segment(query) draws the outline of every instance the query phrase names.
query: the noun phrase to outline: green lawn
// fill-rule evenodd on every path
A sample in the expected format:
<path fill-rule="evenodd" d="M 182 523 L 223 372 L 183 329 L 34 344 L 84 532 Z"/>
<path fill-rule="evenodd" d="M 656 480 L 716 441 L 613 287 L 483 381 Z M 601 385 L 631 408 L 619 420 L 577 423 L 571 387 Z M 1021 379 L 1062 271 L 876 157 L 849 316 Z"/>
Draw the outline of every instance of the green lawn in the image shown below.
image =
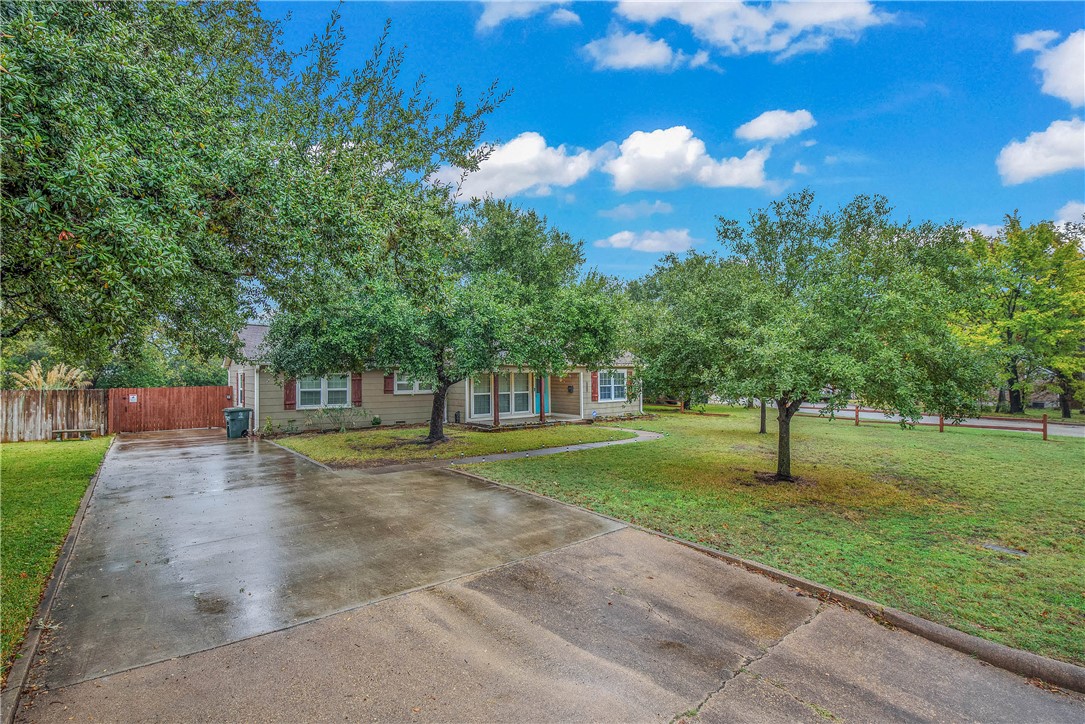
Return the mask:
<path fill-rule="evenodd" d="M 775 421 L 770 418 L 770 435 L 757 435 L 757 410 L 731 409 L 732 417 L 661 414 L 657 420 L 628 422 L 626 426 L 666 433 L 664 440 L 560 456 L 473 465 L 483 475 L 767 564 L 1005 644 L 1083 665 L 1085 658 L 1085 440 L 1058 437 L 1045 442 L 1037 435 L 987 430 L 954 429 L 941 434 L 929 426 L 905 431 L 896 426 L 798 418 L 793 423 L 793 468 L 808 484 L 761 484 L 753 474 L 774 469 Z M 983 542 L 1027 550 L 1025 557 L 987 550 Z"/>
<path fill-rule="evenodd" d="M 23 640 L 27 625 L 35 610 L 81 499 L 109 444 L 110 438 L 104 437 L 86 441 L 61 442 L 5 443 L 0 451 L 0 595 L 3 603 L 0 615 L 0 643 L 2 647 L 3 678 L 6 679 L 11 660 Z"/>
<path fill-rule="evenodd" d="M 417 444 L 426 434 L 427 428 L 418 426 L 374 429 L 341 433 L 315 433 L 292 436 L 276 440 L 280 444 L 333 467 L 370 467 L 437 460 L 452 460 L 465 457 L 541 449 L 583 443 L 609 441 L 632 437 L 633 434 L 598 425 L 565 425 L 528 429 L 509 429 L 493 433 L 446 424 L 445 431 L 450 441 L 434 445 Z"/>

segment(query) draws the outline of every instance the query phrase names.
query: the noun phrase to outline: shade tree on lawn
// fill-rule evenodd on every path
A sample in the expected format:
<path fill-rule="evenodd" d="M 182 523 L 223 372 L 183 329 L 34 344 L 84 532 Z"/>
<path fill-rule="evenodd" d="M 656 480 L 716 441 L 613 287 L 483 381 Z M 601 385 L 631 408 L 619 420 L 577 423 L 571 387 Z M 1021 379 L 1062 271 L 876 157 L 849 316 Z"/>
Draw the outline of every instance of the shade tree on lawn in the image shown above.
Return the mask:
<path fill-rule="evenodd" d="M 993 237 L 972 231 L 968 251 L 977 264 L 977 303 L 965 316 L 964 327 L 977 341 L 991 346 L 1000 359 L 1002 384 L 998 388 L 1007 390 L 1010 413 L 1023 413 L 1025 400 L 1038 378 L 1051 377 L 1059 393 L 1062 417 L 1070 417 L 1070 399 L 1085 392 L 1085 257 L 1085 224 L 1074 223 L 1059 225 L 1046 221 L 1025 227 L 1015 213 L 1007 217 L 1004 225 Z"/>
<path fill-rule="evenodd" d="M 963 235 L 958 226 L 894 221 L 886 198 L 861 195 L 832 213 L 815 208 L 813 193 L 807 189 L 753 212 L 746 222 L 719 217 L 718 234 L 728 260 L 739 272 L 735 289 L 722 293 L 727 304 L 740 296 L 742 313 L 717 317 L 723 323 L 711 332 L 720 340 L 712 370 L 718 391 L 732 396 L 747 395 L 775 400 L 779 428 L 776 479 L 792 480 L 790 424 L 803 402 L 827 398 L 830 413 L 844 406 L 852 393 L 867 403 L 914 422 L 925 412 L 955 417 L 972 408 L 991 375 L 990 361 L 949 323 L 964 303 L 970 260 L 965 252 Z M 719 306 L 721 297 L 706 290 L 702 305 Z"/>
<path fill-rule="evenodd" d="M 413 240 L 419 250 L 410 276 L 390 267 L 356 287 L 345 287 L 333 302 L 276 314 L 268 334 L 269 365 L 284 375 L 323 374 L 344 369 L 390 369 L 434 392 L 426 444 L 444 441 L 444 403 L 449 388 L 457 382 L 511 365 L 545 374 L 558 373 L 577 363 L 598 366 L 614 358 L 618 350 L 618 313 L 611 282 L 591 273 L 582 276 L 583 255 L 580 242 L 575 242 L 534 213 L 517 210 L 505 202 L 488 201 L 466 210 L 467 218 L 451 207 L 431 224 L 431 233 Z"/>
<path fill-rule="evenodd" d="M 5 236 L 0 258 L 5 290 L 0 304 L 0 334 L 6 340 L 44 333 L 52 344 L 83 356 L 94 350 L 104 362 L 120 344 L 133 351 L 156 330 L 167 330 L 171 342 L 207 355 L 230 351 L 237 328 L 268 307 L 299 310 L 312 302 L 327 275 L 358 280 L 389 258 L 408 277 L 415 268 L 413 239 L 428 207 L 443 205 L 447 191 L 430 179 L 446 164 L 472 170 L 487 152 L 482 140 L 485 118 L 503 99 L 491 86 L 472 104 L 457 90 L 441 105 L 421 80 L 413 84 L 403 78 L 404 52 L 387 44 L 388 29 L 360 69 L 342 69 L 345 37 L 336 12 L 325 30 L 297 53 L 283 49 L 280 25 L 263 19 L 256 2 L 84 3 L 44 2 L 2 4 L 4 73 L 0 216 Z"/>
<path fill-rule="evenodd" d="M 721 329 L 732 330 L 740 321 L 734 314 L 743 307 L 738 291 L 738 271 L 733 264 L 722 262 L 717 255 L 690 252 L 683 256 L 672 254 L 665 256 L 647 276 L 627 284 L 628 308 L 631 343 L 638 360 L 637 376 L 640 380 L 646 397 L 663 397 L 677 399 L 686 410 L 715 392 L 715 380 L 712 373 L 716 366 Z"/>

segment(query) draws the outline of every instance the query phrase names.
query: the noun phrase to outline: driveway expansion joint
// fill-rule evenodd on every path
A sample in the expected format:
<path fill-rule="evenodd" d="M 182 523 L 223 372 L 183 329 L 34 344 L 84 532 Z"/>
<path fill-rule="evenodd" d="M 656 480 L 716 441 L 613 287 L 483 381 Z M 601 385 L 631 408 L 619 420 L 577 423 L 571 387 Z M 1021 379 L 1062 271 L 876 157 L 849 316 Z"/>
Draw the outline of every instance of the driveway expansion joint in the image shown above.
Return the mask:
<path fill-rule="evenodd" d="M 828 604 L 821 600 L 814 611 L 800 623 L 786 633 L 775 642 L 761 651 L 756 655 L 743 657 L 742 661 L 720 685 L 717 689 L 710 692 L 694 707 L 679 714 L 672 718 L 670 724 L 674 724 L 690 715 L 694 718 L 711 699 L 724 691 L 728 685 L 735 680 L 752 665 L 764 658 L 793 634 L 814 621 L 825 609 Z M 782 687 L 777 687 L 783 689 L 789 696 L 804 705 L 809 705 Z M 750 672 L 754 676 L 758 676 Z"/>

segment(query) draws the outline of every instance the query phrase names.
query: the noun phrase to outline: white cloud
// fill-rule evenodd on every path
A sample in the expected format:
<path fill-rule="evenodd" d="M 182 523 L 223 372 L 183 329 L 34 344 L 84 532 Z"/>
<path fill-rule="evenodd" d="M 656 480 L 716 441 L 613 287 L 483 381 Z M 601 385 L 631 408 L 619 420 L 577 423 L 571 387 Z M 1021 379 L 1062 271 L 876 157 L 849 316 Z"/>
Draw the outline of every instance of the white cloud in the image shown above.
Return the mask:
<path fill-rule="evenodd" d="M 811 167 L 805 165 L 798 161 L 797 160 L 794 164 L 792 171 L 795 174 L 810 174 L 812 171 Z"/>
<path fill-rule="evenodd" d="M 558 8 L 549 16 L 549 20 L 552 24 L 559 25 L 578 25 L 582 23 L 580 16 L 576 13 L 566 8 Z"/>
<path fill-rule="evenodd" d="M 684 67 L 695 69 L 704 68 L 720 72 L 721 68 L 711 61 L 711 55 L 703 49 L 691 55 L 679 50 L 674 50 L 664 39 L 654 39 L 647 33 L 627 32 L 613 26 L 606 36 L 592 41 L 583 47 L 584 54 L 593 61 L 595 70 L 619 70 L 646 69 L 669 71 Z"/>
<path fill-rule="evenodd" d="M 619 155 L 604 164 L 604 170 L 612 175 L 615 188 L 621 191 L 640 189 L 671 189 L 686 185 L 698 185 L 710 187 L 735 187 L 756 188 L 766 186 L 765 163 L 771 152 L 768 148 L 753 148 L 742 157 L 714 159 L 707 153 L 705 143 L 683 125 L 649 132 L 637 131 L 628 136 L 620 145 Z"/>
<path fill-rule="evenodd" d="M 631 220 L 637 218 L 646 217 L 656 214 L 669 214 L 674 210 L 671 204 L 658 200 L 650 203 L 643 200 L 632 204 L 624 203 L 613 208 L 599 211 L 599 216 L 616 220 Z"/>
<path fill-rule="evenodd" d="M 652 38 L 645 34 L 631 32 L 627 33 L 614 29 L 605 37 L 592 41 L 584 46 L 583 50 L 594 62 L 595 69 L 625 70 L 647 68 L 661 70 L 669 70 L 675 68 L 681 56 L 673 50 L 665 40 Z"/>
<path fill-rule="evenodd" d="M 524 132 L 509 142 L 495 147 L 490 155 L 480 166 L 478 171 L 467 176 L 460 189 L 465 197 L 483 198 L 489 195 L 501 198 L 522 194 L 540 196 L 550 195 L 553 187 L 567 187 L 583 179 L 608 155 L 608 147 L 596 151 L 568 149 L 564 144 L 556 147 L 548 146 L 543 136 L 534 132 Z M 446 167 L 438 173 L 438 179 L 447 183 L 457 183 L 461 173 L 459 169 Z"/>
<path fill-rule="evenodd" d="M 735 136 L 744 140 L 781 140 L 797 134 L 816 126 L 816 121 L 809 111 L 804 109 L 795 111 L 775 110 L 765 112 L 739 127 L 735 132 Z"/>
<path fill-rule="evenodd" d="M 671 229 L 660 231 L 644 231 L 640 232 L 626 231 L 617 232 L 609 237 L 596 241 L 594 245 L 598 247 L 625 249 L 652 253 L 685 251 L 693 246 L 695 241 L 690 235 L 688 227 L 681 229 Z"/>
<path fill-rule="evenodd" d="M 1075 201 L 1069 201 L 1055 213 L 1055 221 L 1059 224 L 1064 224 L 1072 222 L 1081 223 L 1085 214 L 1085 202 Z"/>
<path fill-rule="evenodd" d="M 506 21 L 512 20 L 525 19 L 550 8 L 559 3 L 515 0 L 492 0 L 483 4 L 483 11 L 476 24 L 476 32 L 483 33 L 491 31 Z"/>
<path fill-rule="evenodd" d="M 650 24 L 669 19 L 688 26 L 697 38 L 731 55 L 770 53 L 780 60 L 800 53 L 824 50 L 836 39 L 857 40 L 865 29 L 891 22 L 894 16 L 876 8 L 871 2 L 781 2 L 767 4 L 750 4 L 734 2 L 638 2 L 626 0 L 619 4 L 616 12 L 628 20 Z"/>
<path fill-rule="evenodd" d="M 1023 141 L 1013 141 L 1002 149 L 996 162 L 1004 185 L 1014 185 L 1073 169 L 1085 168 L 1085 123 L 1079 118 L 1066 121 L 1055 121 L 1046 130 L 1032 133 Z"/>
<path fill-rule="evenodd" d="M 1053 31 L 1043 30 L 1015 36 L 1015 52 L 1030 51 L 1038 53 L 1033 66 L 1040 71 L 1042 80 L 1041 88 L 1044 93 L 1066 100 L 1074 107 L 1085 105 L 1085 30 L 1079 30 L 1069 35 L 1061 44 L 1051 45 L 1060 35 Z"/>
<path fill-rule="evenodd" d="M 1049 30 L 1040 30 L 1029 33 L 1016 35 L 1014 39 L 1014 52 L 1031 51 L 1043 51 L 1055 40 L 1061 35 L 1058 32 Z"/>

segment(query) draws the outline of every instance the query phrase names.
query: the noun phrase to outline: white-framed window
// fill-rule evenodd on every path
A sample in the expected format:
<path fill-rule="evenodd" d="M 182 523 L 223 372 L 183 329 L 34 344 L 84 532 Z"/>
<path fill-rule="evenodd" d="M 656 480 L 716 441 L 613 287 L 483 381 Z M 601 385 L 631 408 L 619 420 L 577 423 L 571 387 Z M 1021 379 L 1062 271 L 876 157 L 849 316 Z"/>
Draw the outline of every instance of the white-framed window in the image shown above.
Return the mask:
<path fill-rule="evenodd" d="M 501 415 L 530 413 L 532 408 L 532 395 L 529 373 L 497 374 L 496 404 Z M 494 402 L 493 375 L 472 379 L 473 416 L 477 417 L 492 415 Z"/>
<path fill-rule="evenodd" d="M 599 371 L 599 401 L 626 401 L 626 371 L 622 370 Z"/>
<path fill-rule="evenodd" d="M 492 376 L 488 375 L 472 380 L 472 416 L 478 416 L 488 415 L 492 414 Z"/>
<path fill-rule="evenodd" d="M 432 389 L 423 385 L 424 384 L 403 377 L 397 372 L 395 376 L 394 394 L 432 394 Z"/>
<path fill-rule="evenodd" d="M 300 377 L 297 381 L 297 409 L 316 409 L 326 407 L 350 407 L 350 393 L 351 376 L 347 374 L 334 374 L 321 377 L 312 376 Z"/>
<path fill-rule="evenodd" d="M 531 396 L 529 376 L 526 372 L 498 375 L 498 409 L 500 414 L 517 413 L 529 413 L 531 408 Z"/>

